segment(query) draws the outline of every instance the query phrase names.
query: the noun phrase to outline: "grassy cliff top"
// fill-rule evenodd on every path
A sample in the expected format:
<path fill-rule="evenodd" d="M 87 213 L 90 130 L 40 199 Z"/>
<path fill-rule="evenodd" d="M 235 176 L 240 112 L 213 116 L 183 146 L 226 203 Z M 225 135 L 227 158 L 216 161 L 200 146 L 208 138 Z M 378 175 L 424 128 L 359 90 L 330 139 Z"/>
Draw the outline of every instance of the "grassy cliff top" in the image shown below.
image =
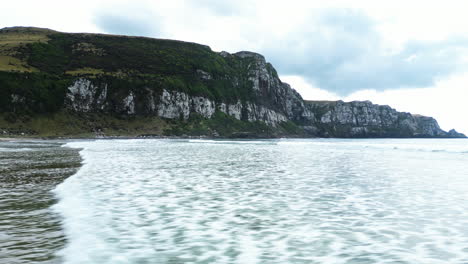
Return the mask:
<path fill-rule="evenodd" d="M 47 29 L 27 27 L 0 28 L 0 71 L 38 71 L 57 74 L 65 74 L 69 72 L 78 72 L 82 69 L 94 69 L 98 72 L 114 73 L 121 72 L 131 72 L 144 74 L 155 73 L 188 73 L 197 68 L 208 71 L 222 71 L 225 63 L 221 56 L 214 52 L 207 46 L 182 41 L 125 36 L 83 33 L 63 33 Z"/>
<path fill-rule="evenodd" d="M 20 58 L 21 52 L 20 54 L 19 49 L 29 44 L 36 43 L 45 43 L 49 40 L 48 35 L 54 33 L 54 31 L 47 29 L 27 27 L 12 27 L 8 28 L 4 28 L 0 29 L 0 71 L 8 71 L 31 72 L 38 70 L 31 66 L 24 60 Z"/>

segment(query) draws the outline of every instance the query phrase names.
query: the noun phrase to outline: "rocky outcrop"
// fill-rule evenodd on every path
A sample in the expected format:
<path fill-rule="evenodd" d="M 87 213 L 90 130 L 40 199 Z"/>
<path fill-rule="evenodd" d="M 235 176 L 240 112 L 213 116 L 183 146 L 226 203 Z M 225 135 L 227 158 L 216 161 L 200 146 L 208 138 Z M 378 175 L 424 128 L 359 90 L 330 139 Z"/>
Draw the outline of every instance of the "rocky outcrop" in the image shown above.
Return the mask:
<path fill-rule="evenodd" d="M 248 80 L 250 81 L 258 103 L 266 106 L 271 109 L 276 109 L 280 111 L 283 116 L 290 120 L 297 121 L 306 119 L 309 114 L 304 106 L 304 102 L 300 94 L 290 87 L 290 85 L 281 81 L 278 76 L 277 72 L 271 64 L 266 62 L 264 56 L 251 52 L 243 51 L 230 55 L 226 52 L 222 52 L 224 57 L 234 56 L 247 61 L 246 67 Z M 282 116 L 278 118 L 272 118 L 284 121 Z"/>
<path fill-rule="evenodd" d="M 397 111 L 389 106 L 372 104 L 370 101 L 355 101 L 351 102 L 335 101 L 308 101 L 305 106 L 312 114 L 308 125 L 308 129 L 314 131 L 318 136 L 329 137 L 464 137 L 464 134 L 457 133 L 454 129 L 450 132 L 446 132 L 441 129 L 434 118 Z"/>
<path fill-rule="evenodd" d="M 465 137 L 454 130 L 446 132 L 441 129 L 434 118 L 397 111 L 391 107 L 373 104 L 369 101 L 356 101 L 352 102 L 334 101 L 304 101 L 300 95 L 286 83 L 281 82 L 275 70 L 265 59 L 262 55 L 250 52 L 242 52 L 231 54 L 223 51 L 222 56 L 228 58 L 236 57 L 245 61 L 246 74 L 254 94 L 251 101 L 239 100 L 232 102 L 218 101 L 202 96 L 194 96 L 180 91 L 148 87 L 138 92 L 130 87 L 125 91 L 119 91 L 109 94 L 109 85 L 105 83 L 94 83 L 91 79 L 81 78 L 76 79 L 68 89 L 65 103 L 68 109 L 78 112 L 94 112 L 115 113 L 129 115 L 152 115 L 167 119 L 188 120 L 192 115 L 196 114 L 209 119 L 218 111 L 222 112 L 239 120 L 264 122 L 269 125 L 275 127 L 282 122 L 291 121 L 301 127 L 309 136 L 326 137 Z M 198 69 L 197 74 L 205 81 L 213 80 L 212 74 Z M 236 87 L 238 79 L 232 78 L 232 86 Z"/>
<path fill-rule="evenodd" d="M 182 92 L 163 89 L 159 95 L 155 96 L 155 91 L 149 88 L 138 96 L 132 90 L 124 97 L 120 99 L 114 95 L 107 97 L 107 84 L 98 85 L 87 79 L 83 78 L 78 78 L 68 89 L 65 104 L 68 109 L 78 112 L 88 113 L 92 112 L 115 113 L 130 115 L 153 115 L 168 119 L 178 119 L 187 120 L 193 114 L 197 114 L 205 118 L 211 118 L 217 110 L 240 120 L 252 121 L 262 121 L 272 126 L 276 126 L 280 123 L 289 119 L 283 114 L 264 106 L 255 104 L 251 102 L 241 102 L 240 100 L 235 103 L 231 104 L 223 102 L 217 102 L 201 96 L 191 96 Z"/>
<path fill-rule="evenodd" d="M 449 129 L 448 135 L 449 137 L 454 138 L 466 138 L 466 136 L 462 133 L 457 132 L 455 129 L 451 129 L 450 131 Z"/>
<path fill-rule="evenodd" d="M 130 115 L 155 115 L 162 118 L 187 120 L 194 113 L 210 119 L 216 111 L 222 112 L 239 120 L 264 122 L 271 126 L 276 126 L 280 123 L 290 120 L 301 119 L 305 110 L 303 101 L 299 94 L 292 89 L 288 84 L 281 82 L 272 66 L 266 62 L 262 55 L 250 52 L 242 52 L 231 54 L 225 52 L 224 56 L 249 60 L 246 64 L 247 72 L 247 77 L 251 84 L 254 92 L 253 101 L 239 100 L 232 102 L 217 101 L 201 96 L 193 96 L 183 92 L 165 89 L 160 90 L 156 87 L 146 87 L 143 91 L 135 92 L 130 86 L 127 92 L 120 91 L 108 94 L 108 84 L 85 78 L 77 78 L 69 88 L 68 86 L 65 104 L 68 109 L 78 112 L 95 112 L 114 113 Z M 208 81 L 213 79 L 212 74 L 202 70 L 196 70 L 196 74 L 203 80 Z M 236 78 L 232 80 L 232 87 L 238 86 Z"/>
<path fill-rule="evenodd" d="M 107 94 L 107 84 L 102 87 L 95 85 L 89 80 L 84 78 L 79 78 L 68 88 L 66 96 L 66 105 L 71 109 L 78 112 L 91 112 L 99 110 L 103 110 L 105 106 Z"/>

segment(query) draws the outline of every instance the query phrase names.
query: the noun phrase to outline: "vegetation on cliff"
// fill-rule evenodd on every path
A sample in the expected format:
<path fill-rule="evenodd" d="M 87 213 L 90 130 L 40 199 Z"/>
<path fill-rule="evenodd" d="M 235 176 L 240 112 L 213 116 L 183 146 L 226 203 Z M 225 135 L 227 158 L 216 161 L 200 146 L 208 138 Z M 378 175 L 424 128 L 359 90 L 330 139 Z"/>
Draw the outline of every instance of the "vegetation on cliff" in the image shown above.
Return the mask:
<path fill-rule="evenodd" d="M 215 99 L 223 100 L 252 99 L 251 85 L 247 79 L 246 68 L 244 64 L 249 63 L 250 58 L 242 59 L 231 57 L 224 57 L 213 51 L 207 46 L 198 44 L 179 41 L 138 37 L 121 36 L 94 34 L 71 34 L 42 29 L 17 27 L 0 29 L 0 54 L 6 58 L 1 61 L 0 70 L 7 72 L 30 72 L 30 76 L 46 76 L 50 79 L 55 77 L 59 80 L 68 80 L 77 76 L 85 76 L 91 78 L 103 78 L 117 82 L 122 81 L 122 85 L 128 85 L 126 81 L 136 85 L 141 84 L 185 92 L 190 94 L 206 96 Z M 232 79 L 236 79 L 239 83 L 236 89 L 232 89 Z M 209 78 L 200 79 L 200 72 L 209 73 Z M 67 89 L 63 82 L 56 85 L 63 89 Z M 11 61 L 20 62 L 15 64 Z"/>
<path fill-rule="evenodd" d="M 223 57 L 206 46 L 179 41 L 134 37 L 91 34 L 68 34 L 45 29 L 16 27 L 0 29 L 0 110 L 4 128 L 16 131 L 35 131 L 39 134 L 49 135 L 52 131 L 45 131 L 27 122 L 31 119 L 42 120 L 42 117 L 54 113 L 50 117 L 64 116 L 64 100 L 67 89 L 75 78 L 84 77 L 109 85 L 113 90 L 118 91 L 148 87 L 161 91 L 165 89 L 178 91 L 193 95 L 202 96 L 224 102 L 254 100 L 245 65 L 250 59 L 242 59 L 230 57 Z M 157 123 L 158 129 L 147 130 L 141 129 L 141 133 L 168 134 L 171 130 L 175 134 L 198 134 L 190 129 L 195 121 L 193 117 L 187 122 L 166 122 L 160 119 Z M 226 119 L 229 128 L 233 131 L 246 129 L 252 133 L 256 132 L 255 126 L 243 121 L 232 124 Z M 206 131 L 208 126 L 218 127 L 219 131 L 226 131 L 224 127 L 216 125 L 220 122 L 219 117 L 214 121 L 207 122 L 199 132 Z M 109 114 L 101 115 L 102 119 L 129 120 L 121 116 Z M 96 130 L 100 125 L 88 124 L 84 130 Z M 76 134 L 81 134 L 83 129 L 75 127 Z M 55 122 L 61 123 L 61 119 L 51 118 Z M 232 82 L 236 82 L 236 88 L 232 87 Z M 122 134 L 136 134 L 123 131 Z M 70 112 L 70 116 L 80 116 Z M 122 129 L 127 125 L 120 123 Z"/>
<path fill-rule="evenodd" d="M 127 136 L 150 135 L 245 137 L 312 136 L 337 137 L 408 137 L 423 136 L 458 137 L 463 135 L 454 132 L 448 133 L 440 129 L 435 120 L 416 117 L 408 113 L 397 113 L 394 109 L 367 104 L 357 106 L 341 102 L 313 103 L 303 101 L 301 96 L 288 85 L 281 82 L 275 69 L 260 54 L 245 52 L 230 54 L 226 52 L 213 52 L 208 46 L 180 41 L 148 38 L 97 34 L 72 34 L 37 28 L 14 27 L 0 29 L 0 134 L 21 134 L 39 136 L 70 136 L 123 135 Z"/>

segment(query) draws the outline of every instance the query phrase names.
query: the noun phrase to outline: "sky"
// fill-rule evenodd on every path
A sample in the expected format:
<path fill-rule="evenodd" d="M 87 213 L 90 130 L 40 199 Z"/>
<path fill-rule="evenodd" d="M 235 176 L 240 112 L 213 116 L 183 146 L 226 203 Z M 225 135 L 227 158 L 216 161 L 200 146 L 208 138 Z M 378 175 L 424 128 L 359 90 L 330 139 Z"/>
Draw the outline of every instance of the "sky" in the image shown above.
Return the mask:
<path fill-rule="evenodd" d="M 54 0 L 16 0 L 3 2 L 0 12 L 0 27 L 17 26 L 31 26 L 44 27 L 66 32 L 87 32 L 131 35 L 182 40 L 208 45 L 215 51 L 235 52 L 245 50 L 261 53 L 277 69 L 281 79 L 290 84 L 307 100 L 369 100 L 374 103 L 390 105 L 396 110 L 431 116 L 437 119 L 441 127 L 446 130 L 453 128 L 468 135 L 468 17 L 466 13 L 468 2 L 451 0 L 439 1 L 398 0 L 388 1 L 358 0 L 349 1 L 341 0 L 278 1 L 272 0 L 138 0 L 129 1 L 91 0 L 72 1 Z"/>

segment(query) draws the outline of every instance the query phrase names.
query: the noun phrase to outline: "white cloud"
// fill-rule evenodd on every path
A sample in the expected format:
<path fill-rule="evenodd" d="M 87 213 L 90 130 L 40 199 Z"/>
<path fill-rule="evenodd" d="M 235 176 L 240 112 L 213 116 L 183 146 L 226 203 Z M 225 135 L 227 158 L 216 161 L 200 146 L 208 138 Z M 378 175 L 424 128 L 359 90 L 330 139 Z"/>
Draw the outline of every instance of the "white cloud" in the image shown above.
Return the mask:
<path fill-rule="evenodd" d="M 319 88 L 313 85 L 300 76 L 288 75 L 284 76 L 280 76 L 281 80 L 291 85 L 296 91 L 300 93 L 302 97 L 306 100 L 322 100 L 326 101 L 333 100 L 339 100 L 340 98 L 339 96 L 328 91 Z"/>
<path fill-rule="evenodd" d="M 388 53 L 388 47 L 380 33 L 376 29 L 376 23 L 363 12 L 349 9 L 327 9 L 318 11 L 311 16 L 306 17 L 306 21 L 284 36 L 278 39 L 271 37 L 272 42 L 268 42 L 261 48 L 282 74 L 300 75 L 309 80 L 315 82 L 317 86 L 342 95 L 346 95 L 362 89 L 398 89 L 402 87 L 418 87 L 431 85 L 437 80 L 457 71 L 466 66 L 460 54 L 468 54 L 468 38 L 454 37 L 435 42 L 407 41 L 401 48 Z"/>
<path fill-rule="evenodd" d="M 99 32 L 99 29 L 94 25 L 93 18 L 93 14 L 92 10 L 97 6 L 97 2 L 90 0 L 84 0 L 77 2 L 58 0 L 34 1 L 36 0 L 17 0 L 13 1 L 2 1 L 0 11 L 0 28 L 15 26 L 28 26 L 43 27 L 66 32 Z"/>
<path fill-rule="evenodd" d="M 141 1 L 135 2 L 122 1 L 100 6 L 95 13 L 100 27 L 108 33 L 136 35 L 145 34 L 157 37 L 184 40 L 210 45 L 214 50 L 235 52 L 241 50 L 248 50 L 264 54 L 273 64 L 282 75 L 299 75 L 314 83 L 319 87 L 338 94 L 345 95 L 364 89 L 398 89 L 402 87 L 418 87 L 432 85 L 437 80 L 455 72 L 466 66 L 468 54 L 468 36 L 451 35 L 439 40 L 423 41 L 418 38 L 402 34 L 398 40 L 386 41 L 393 38 L 384 30 L 386 25 L 399 25 L 404 29 L 397 18 L 401 16 L 404 21 L 409 13 L 400 11 L 395 4 L 389 5 L 390 10 L 394 10 L 393 17 L 381 12 L 382 9 L 367 1 L 356 1 L 356 8 L 350 9 L 344 1 L 313 1 L 309 2 L 294 0 L 286 2 L 258 0 L 253 2 L 244 0 L 235 1 L 231 0 L 223 1 L 203 0 Z M 155 14 L 148 16 L 134 11 L 143 6 L 145 13 Z M 404 5 L 414 12 L 419 5 Z M 421 16 L 427 27 L 430 17 Z M 428 5 L 431 15 L 437 6 Z M 398 21 L 389 24 L 390 18 Z M 418 28 L 421 21 L 413 23 Z M 112 16 L 108 15 L 111 9 Z"/>

